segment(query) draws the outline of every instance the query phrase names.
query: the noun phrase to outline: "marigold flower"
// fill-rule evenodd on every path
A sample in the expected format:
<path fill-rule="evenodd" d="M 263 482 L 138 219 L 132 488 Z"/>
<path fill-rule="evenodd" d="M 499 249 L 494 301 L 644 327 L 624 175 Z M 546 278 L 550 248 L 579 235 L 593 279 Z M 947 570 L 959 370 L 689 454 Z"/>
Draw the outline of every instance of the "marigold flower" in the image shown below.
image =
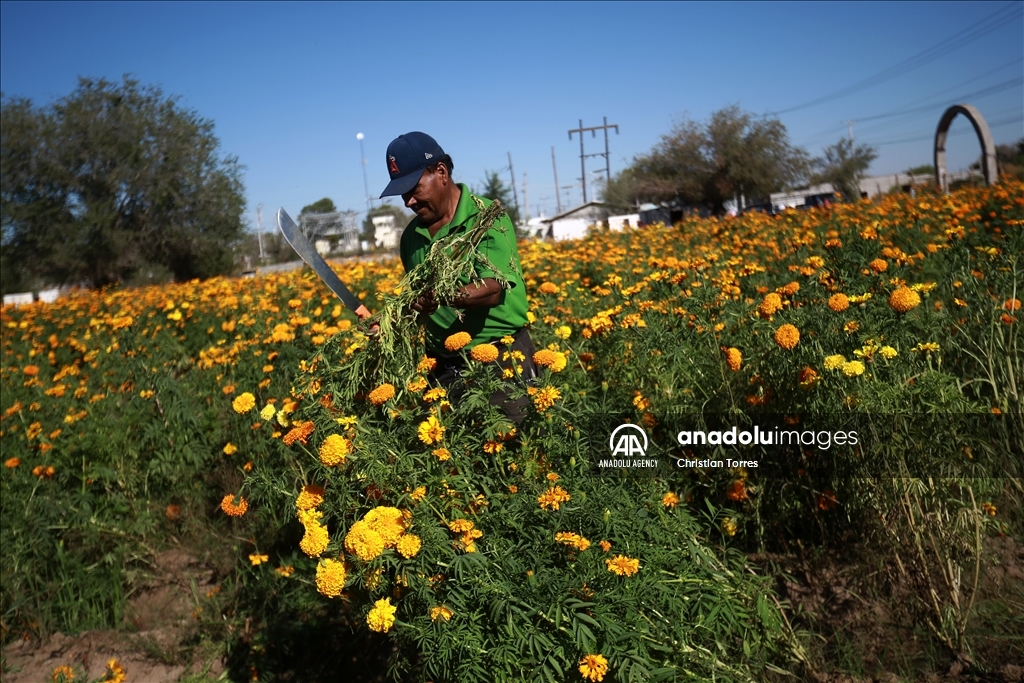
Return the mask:
<path fill-rule="evenodd" d="M 558 485 L 551 487 L 537 499 L 540 506 L 543 509 L 559 510 L 561 503 L 570 501 L 571 495 Z"/>
<path fill-rule="evenodd" d="M 607 552 L 611 549 L 612 545 L 609 541 L 603 540 L 598 543 L 603 552 Z"/>
<path fill-rule="evenodd" d="M 234 503 L 236 496 L 228 493 L 223 499 L 220 506 L 223 512 L 232 517 L 240 517 L 245 514 L 248 508 L 248 503 L 241 495 L 237 496 L 238 503 Z"/>
<path fill-rule="evenodd" d="M 777 312 L 782 309 L 782 301 L 781 297 L 778 293 L 772 292 L 767 294 L 759 306 L 758 311 L 762 317 L 768 317 L 775 314 Z"/>
<path fill-rule="evenodd" d="M 830 490 L 825 490 L 818 496 L 817 505 L 820 510 L 825 511 L 831 510 L 836 506 L 837 502 L 836 496 L 834 492 Z"/>
<path fill-rule="evenodd" d="M 398 541 L 396 545 L 397 552 L 407 559 L 410 559 L 418 553 L 423 543 L 419 537 L 413 534 L 404 534 Z"/>
<path fill-rule="evenodd" d="M 374 606 L 367 615 L 367 623 L 370 629 L 375 632 L 386 633 L 395 622 L 395 615 L 397 608 L 391 604 L 389 598 L 383 598 L 375 602 Z"/>
<path fill-rule="evenodd" d="M 799 330 L 793 325 L 789 324 L 785 324 L 776 330 L 774 338 L 777 345 L 786 350 L 790 350 L 798 344 L 800 337 Z"/>
<path fill-rule="evenodd" d="M 1010 312 L 1015 312 L 1021 309 L 1022 305 L 1021 301 L 1015 298 L 1013 298 L 1005 301 L 1002 306 L 1003 309 Z"/>
<path fill-rule="evenodd" d="M 380 555 L 385 547 L 384 541 L 380 534 L 376 531 L 363 519 L 354 523 L 350 528 L 344 540 L 344 546 L 347 551 L 365 561 L 371 561 Z"/>
<path fill-rule="evenodd" d="M 399 539 L 404 533 L 406 527 L 402 511 L 396 508 L 387 506 L 381 506 L 371 510 L 364 516 L 363 520 L 371 529 L 379 534 L 386 548 L 394 548 Z"/>
<path fill-rule="evenodd" d="M 371 391 L 368 397 L 371 403 L 376 406 L 380 406 L 381 405 L 395 396 L 395 387 L 389 383 L 385 383 Z"/>
<path fill-rule="evenodd" d="M 728 500 L 736 502 L 746 500 L 748 499 L 748 493 L 745 484 L 742 480 L 739 479 L 732 482 L 726 491 L 726 497 Z"/>
<path fill-rule="evenodd" d="M 19 466 L 21 462 L 19 458 L 16 457 L 12 457 L 5 460 L 5 467 L 11 469 L 15 468 Z"/>
<path fill-rule="evenodd" d="M 556 328 L 554 332 L 555 336 L 563 340 L 566 340 L 570 338 L 572 333 L 572 328 L 567 325 L 563 325 Z"/>
<path fill-rule="evenodd" d="M 777 293 L 788 296 L 792 296 L 798 292 L 800 288 L 799 282 L 793 281 L 777 289 Z"/>
<path fill-rule="evenodd" d="M 452 610 L 442 604 L 431 608 L 430 613 L 430 617 L 432 621 L 436 621 L 439 619 L 443 619 L 444 621 L 448 621 L 452 618 L 453 614 Z"/>
<path fill-rule="evenodd" d="M 798 381 L 802 389 L 812 389 L 820 380 L 820 376 L 814 369 L 806 365 L 800 372 L 798 376 Z"/>
<path fill-rule="evenodd" d="M 661 500 L 663 506 L 668 507 L 675 507 L 680 501 L 679 496 L 673 492 L 669 491 L 664 494 Z"/>
<path fill-rule="evenodd" d="M 602 681 L 606 674 L 608 669 L 608 661 L 602 654 L 586 654 L 580 661 L 578 669 L 582 677 L 592 682 L 597 682 Z"/>
<path fill-rule="evenodd" d="M 262 555 L 257 553 L 255 554 L 249 554 L 248 558 L 252 565 L 253 566 L 258 566 L 261 564 L 269 561 L 269 556 L 264 554 Z"/>
<path fill-rule="evenodd" d="M 722 531 L 728 536 L 734 536 L 738 530 L 738 526 L 736 522 L 731 517 L 727 517 L 722 520 L 721 525 Z"/>
<path fill-rule="evenodd" d="M 410 494 L 410 498 L 415 502 L 419 502 L 425 499 L 427 490 L 425 486 L 419 486 L 414 489 Z"/>
<path fill-rule="evenodd" d="M 244 392 L 235 398 L 232 402 L 232 406 L 235 412 L 239 414 L 243 414 L 249 412 L 255 405 L 255 398 L 251 392 Z"/>
<path fill-rule="evenodd" d="M 446 461 L 450 459 L 451 455 L 449 450 L 445 448 L 439 448 L 432 451 L 433 455 L 438 458 L 439 461 Z"/>
<path fill-rule="evenodd" d="M 841 312 L 846 310 L 850 306 L 850 301 L 846 295 L 841 293 L 838 293 L 831 296 L 828 300 L 828 307 L 834 312 Z"/>
<path fill-rule="evenodd" d="M 332 467 L 344 463 L 347 457 L 352 451 L 352 445 L 350 441 L 341 435 L 335 434 L 331 434 L 324 441 L 319 450 L 319 459 L 325 466 Z"/>
<path fill-rule="evenodd" d="M 276 408 L 272 404 L 268 404 L 261 410 L 260 415 L 262 420 L 267 421 L 271 420 L 274 416 L 276 412 Z"/>
<path fill-rule="evenodd" d="M 608 571 L 619 576 L 631 576 L 637 573 L 640 567 L 638 559 L 629 557 L 622 555 L 617 555 L 610 559 L 605 560 Z"/>
<path fill-rule="evenodd" d="M 466 332 L 457 332 L 447 337 L 444 343 L 446 349 L 450 352 L 454 352 L 468 345 L 472 340 L 472 336 Z"/>
<path fill-rule="evenodd" d="M 581 551 L 587 550 L 591 544 L 589 540 L 582 536 L 571 532 L 557 532 L 554 537 L 554 541 L 574 547 Z"/>
<path fill-rule="evenodd" d="M 328 558 L 320 561 L 317 567 L 315 580 L 318 592 L 319 592 L 327 597 L 332 598 L 340 596 L 345 584 L 346 574 L 344 563 L 337 560 Z"/>
<path fill-rule="evenodd" d="M 895 311 L 899 313 L 904 313 L 911 310 L 920 304 L 921 299 L 919 294 L 906 286 L 902 286 L 893 291 L 889 298 L 889 306 Z"/>
<path fill-rule="evenodd" d="M 493 344 L 478 344 L 469 353 L 469 357 L 476 361 L 483 363 L 489 363 L 498 359 L 498 347 Z"/>
<path fill-rule="evenodd" d="M 532 359 L 535 365 L 543 367 L 548 367 L 552 365 L 556 362 L 557 356 L 556 352 L 546 349 L 542 349 L 534 354 Z"/>
<path fill-rule="evenodd" d="M 238 451 L 238 447 L 234 444 L 229 442 L 224 446 L 222 450 L 225 455 L 232 455 Z"/>
<path fill-rule="evenodd" d="M 26 365 L 23 369 L 23 373 L 31 377 L 38 375 L 39 371 L 39 367 L 35 365 Z"/>
<path fill-rule="evenodd" d="M 417 376 L 417 377 L 407 382 L 407 390 L 414 393 L 418 393 L 424 390 L 428 385 L 427 379 L 421 376 Z"/>
<path fill-rule="evenodd" d="M 290 565 L 286 566 L 282 565 L 277 567 L 274 571 L 279 575 L 286 578 L 291 576 L 294 572 L 294 567 Z"/>
<path fill-rule="evenodd" d="M 475 525 L 471 520 L 463 519 L 455 519 L 448 523 L 448 526 L 450 530 L 456 533 L 464 533 L 473 530 Z"/>
<path fill-rule="evenodd" d="M 296 500 L 296 508 L 300 511 L 306 511 L 314 509 L 324 502 L 325 494 L 325 488 L 315 485 L 304 485 Z"/>
<path fill-rule="evenodd" d="M 422 373 L 428 373 L 432 371 L 436 368 L 437 363 L 436 359 L 424 356 L 419 362 L 417 366 L 417 372 Z"/>
<path fill-rule="evenodd" d="M 880 354 L 887 359 L 895 358 L 899 353 L 892 347 L 887 345 L 882 347 L 878 350 Z"/>
<path fill-rule="evenodd" d="M 329 541 L 329 536 L 327 528 L 315 520 L 305 525 L 305 533 L 299 544 L 300 550 L 308 556 L 313 558 L 318 557 L 325 551 Z"/>
<path fill-rule="evenodd" d="M 725 350 L 725 358 L 727 367 L 734 372 L 738 371 L 742 366 L 742 352 L 738 349 L 734 347 L 731 347 Z"/>
<path fill-rule="evenodd" d="M 865 365 L 860 361 L 850 361 L 843 364 L 842 369 L 843 374 L 848 377 L 854 377 L 863 374 L 865 370 Z"/>
<path fill-rule="evenodd" d="M 53 669 L 51 676 L 52 683 L 73 683 L 75 676 L 73 668 L 66 665 L 62 665 Z"/>
<path fill-rule="evenodd" d="M 434 415 L 430 415 L 427 419 L 420 424 L 418 428 L 418 438 L 424 443 L 428 445 L 440 442 L 443 439 L 445 428 Z"/>
<path fill-rule="evenodd" d="M 559 287 L 553 283 L 549 282 L 544 282 L 539 286 L 539 291 L 544 294 L 555 294 L 559 292 Z"/>
<path fill-rule="evenodd" d="M 293 426 L 281 441 L 286 445 L 290 446 L 299 440 L 304 446 L 307 442 L 309 437 L 313 432 L 315 428 L 313 421 L 296 421 Z"/>
<path fill-rule="evenodd" d="M 912 350 L 920 352 L 936 352 L 940 350 L 940 345 L 935 342 L 924 342 L 919 344 Z"/>
<path fill-rule="evenodd" d="M 881 273 L 887 270 L 888 264 L 885 260 L 876 258 L 868 264 L 869 268 L 876 273 Z"/>

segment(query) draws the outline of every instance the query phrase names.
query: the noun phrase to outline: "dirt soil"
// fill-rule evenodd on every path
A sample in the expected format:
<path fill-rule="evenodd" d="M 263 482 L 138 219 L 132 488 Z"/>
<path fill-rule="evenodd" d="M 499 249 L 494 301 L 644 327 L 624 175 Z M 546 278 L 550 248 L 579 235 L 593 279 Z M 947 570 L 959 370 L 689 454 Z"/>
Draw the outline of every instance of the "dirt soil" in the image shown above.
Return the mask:
<path fill-rule="evenodd" d="M 219 656 L 206 661 L 192 653 L 184 658 L 181 645 L 193 630 L 193 610 L 196 606 L 196 595 L 202 596 L 214 588 L 211 571 L 201 566 L 191 555 L 180 549 L 172 549 L 156 556 L 153 576 L 130 598 L 125 627 L 120 631 L 91 631 L 72 636 L 56 633 L 44 641 L 17 641 L 5 647 L 3 671 L 0 676 L 1 683 L 47 683 L 54 668 L 62 665 L 77 666 L 87 671 L 87 681 L 103 677 L 109 658 L 118 659 L 126 674 L 126 680 L 132 683 L 172 683 L 187 675 L 205 674 L 212 679 L 218 678 L 225 668 Z"/>

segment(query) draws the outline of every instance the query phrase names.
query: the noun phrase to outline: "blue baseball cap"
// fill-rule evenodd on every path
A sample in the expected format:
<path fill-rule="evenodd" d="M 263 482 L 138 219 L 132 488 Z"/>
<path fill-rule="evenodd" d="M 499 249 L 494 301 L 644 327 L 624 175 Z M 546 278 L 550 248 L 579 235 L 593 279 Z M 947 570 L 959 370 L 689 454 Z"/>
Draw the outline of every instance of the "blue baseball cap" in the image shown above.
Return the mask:
<path fill-rule="evenodd" d="M 423 132 L 411 132 L 400 136 L 391 142 L 387 149 L 386 161 L 391 181 L 379 197 L 402 195 L 414 189 L 425 169 L 441 160 L 445 153 L 433 138 Z"/>

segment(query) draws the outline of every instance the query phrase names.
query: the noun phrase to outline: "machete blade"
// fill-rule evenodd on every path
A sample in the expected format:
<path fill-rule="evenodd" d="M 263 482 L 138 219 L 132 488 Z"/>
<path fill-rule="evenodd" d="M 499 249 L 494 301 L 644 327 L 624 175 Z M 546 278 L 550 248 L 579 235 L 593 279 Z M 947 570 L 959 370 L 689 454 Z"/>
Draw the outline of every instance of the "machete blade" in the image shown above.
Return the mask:
<path fill-rule="evenodd" d="M 312 246 L 282 207 L 278 213 L 278 225 L 285 239 L 306 264 L 308 264 L 333 293 L 351 310 L 361 319 L 370 317 L 370 312 L 346 286 L 318 252 Z"/>

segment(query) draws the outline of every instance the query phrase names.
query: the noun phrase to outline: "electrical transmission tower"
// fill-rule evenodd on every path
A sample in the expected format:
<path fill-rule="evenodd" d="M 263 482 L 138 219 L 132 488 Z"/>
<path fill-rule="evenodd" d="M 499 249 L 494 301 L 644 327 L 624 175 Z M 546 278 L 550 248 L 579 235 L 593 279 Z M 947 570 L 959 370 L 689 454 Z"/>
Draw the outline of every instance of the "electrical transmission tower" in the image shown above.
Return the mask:
<path fill-rule="evenodd" d="M 587 203 L 586 190 L 586 181 L 585 158 L 589 157 L 600 156 L 605 157 L 606 163 L 606 182 L 610 182 L 610 162 L 608 129 L 614 128 L 616 133 L 619 134 L 618 124 L 607 124 L 607 117 L 603 117 L 603 125 L 583 128 L 582 119 L 579 120 L 579 128 L 567 131 L 571 141 L 573 133 L 579 133 L 580 137 L 581 179 L 583 191 L 583 203 Z M 596 138 L 596 130 L 604 130 L 605 150 L 603 153 L 585 154 L 584 147 L 583 133 L 587 131 L 592 132 L 592 137 Z"/>

